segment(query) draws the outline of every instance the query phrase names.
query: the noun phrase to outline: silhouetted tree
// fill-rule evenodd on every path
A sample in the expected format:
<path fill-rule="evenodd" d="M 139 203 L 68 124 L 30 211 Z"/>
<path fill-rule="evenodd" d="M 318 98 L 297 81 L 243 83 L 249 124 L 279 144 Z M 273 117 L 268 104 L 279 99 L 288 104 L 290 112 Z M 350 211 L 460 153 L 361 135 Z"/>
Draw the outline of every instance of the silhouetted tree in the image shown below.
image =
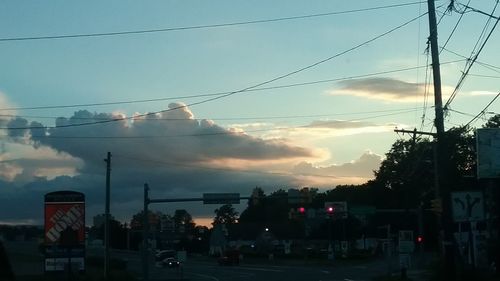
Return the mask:
<path fill-rule="evenodd" d="M 226 204 L 224 205 L 223 205 L 219 208 L 215 209 L 215 216 L 212 225 L 221 224 L 235 224 L 238 218 L 238 214 L 235 210 L 231 204 Z"/>

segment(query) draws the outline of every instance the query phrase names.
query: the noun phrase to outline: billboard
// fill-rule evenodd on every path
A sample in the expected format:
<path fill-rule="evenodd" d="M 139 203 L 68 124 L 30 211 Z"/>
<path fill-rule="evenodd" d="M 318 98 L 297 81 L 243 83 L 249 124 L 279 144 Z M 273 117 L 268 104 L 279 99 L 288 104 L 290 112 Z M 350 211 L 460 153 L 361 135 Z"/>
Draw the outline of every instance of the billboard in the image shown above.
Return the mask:
<path fill-rule="evenodd" d="M 84 270 L 85 266 L 84 262 L 85 252 L 85 197 L 83 193 L 71 191 L 58 191 L 45 194 L 44 218 L 45 262 L 45 271 L 63 271 L 68 264 L 75 266 L 80 270 Z"/>
<path fill-rule="evenodd" d="M 485 128 L 481 129 L 477 129 L 476 134 L 477 158 L 477 179 L 500 178 L 500 129 L 496 128 Z"/>

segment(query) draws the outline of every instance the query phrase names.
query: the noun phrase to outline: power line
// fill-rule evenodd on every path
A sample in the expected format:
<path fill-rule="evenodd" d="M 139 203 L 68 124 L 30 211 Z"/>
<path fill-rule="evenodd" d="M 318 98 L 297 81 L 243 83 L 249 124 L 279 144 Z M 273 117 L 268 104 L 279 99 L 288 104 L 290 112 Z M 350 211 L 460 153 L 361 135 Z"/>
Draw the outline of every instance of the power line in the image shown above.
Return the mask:
<path fill-rule="evenodd" d="M 42 40 L 55 39 L 81 38 L 86 37 L 118 36 L 123 35 L 142 34 L 178 31 L 225 27 L 243 25 L 266 23 L 312 18 L 361 12 L 401 7 L 424 3 L 426 1 L 420 1 L 416 2 L 413 2 L 398 4 L 365 8 L 341 11 L 304 15 L 267 19 L 255 20 L 226 23 L 176 27 L 154 29 L 138 30 L 113 32 L 91 33 L 73 34 L 61 35 L 43 36 L 21 37 L 0 38 L 0 42 L 17 41 Z"/>
<path fill-rule="evenodd" d="M 409 110 L 411 108 L 402 108 L 398 109 L 383 110 L 365 111 L 348 112 L 340 113 L 326 113 L 322 114 L 302 115 L 293 115 L 271 116 L 238 117 L 200 117 L 193 120 L 200 120 L 207 119 L 216 121 L 241 120 L 280 119 L 287 119 L 310 118 L 337 116 L 354 115 L 376 113 L 390 112 L 401 111 Z M 25 118 L 53 119 L 59 118 L 61 117 L 49 116 L 20 115 L 0 114 L 0 117 Z M 181 118 L 156 118 L 152 119 L 141 119 L 141 121 L 185 121 L 191 119 Z M 75 120 L 107 120 L 110 118 L 86 117 L 70 117 L 70 119 Z M 38 128 L 43 128 L 41 127 L 35 127 Z"/>
<path fill-rule="evenodd" d="M 440 54 L 443 50 L 447 45 L 454 34 L 460 23 L 462 19 L 465 14 L 466 13 L 460 13 L 459 19 L 457 21 L 454 27 L 449 35 L 447 39 L 441 48 L 440 52 Z M 455 9 L 453 5 L 454 4 L 453 0 L 451 3 L 450 1 L 450 8 L 448 9 Z M 467 4 L 468 5 L 470 4 L 471 0 L 469 0 Z"/>
<path fill-rule="evenodd" d="M 112 105 L 133 104 L 153 102 L 172 100 L 186 99 L 215 96 L 219 96 L 231 93 L 234 91 L 224 91 L 226 92 L 205 93 L 190 95 L 186 95 L 174 97 L 169 97 L 150 99 L 130 100 L 96 103 L 82 103 L 78 104 L 56 105 L 41 106 L 21 107 L 0 108 L 0 111 L 9 111 L 32 110 L 55 109 L 73 108 L 82 107 L 103 106 Z M 409 67 L 392 70 L 383 71 L 337 78 L 328 79 L 304 82 L 265 87 L 255 88 L 244 91 L 245 92 L 249 92 L 270 90 L 304 86 L 348 80 L 349 80 L 394 73 L 420 69 L 428 66 L 417 66 L 415 67 Z M 464 61 L 464 59 L 457 60 L 441 63 L 441 65 L 450 64 Z M 18 115 L 14 115 L 0 114 L 0 116 L 20 116 Z M 45 118 L 44 116 L 39 118 Z"/>
<path fill-rule="evenodd" d="M 494 14 L 489 14 L 485 12 L 478 9 L 476 9 L 472 7 L 468 6 L 468 4 L 466 5 L 459 3 L 459 4 L 463 6 L 467 9 L 469 9 L 474 12 L 476 12 L 489 17 L 495 19 L 500 19 L 500 17 L 496 17 L 492 15 Z"/>
<path fill-rule="evenodd" d="M 472 123 L 474 122 L 479 118 L 486 113 L 486 111 L 493 102 L 500 96 L 500 92 L 499 92 L 478 114 L 465 125 L 465 127 L 467 127 Z"/>
<path fill-rule="evenodd" d="M 477 77 L 488 78 L 494 78 L 499 79 L 500 77 L 500 76 L 487 75 L 475 74 L 469 74 L 469 76 Z"/>
<path fill-rule="evenodd" d="M 500 73 L 500 67 L 487 63 L 477 60 L 476 59 L 475 63 L 480 65 L 486 68 L 495 72 Z M 462 58 L 466 60 L 470 60 L 470 58 L 458 53 L 446 48 L 443 48 L 443 50 Z"/>
<path fill-rule="evenodd" d="M 218 96 L 210 98 L 197 102 L 195 102 L 185 105 L 178 106 L 164 110 L 138 115 L 131 117 L 113 118 L 108 120 L 104 120 L 91 122 L 73 124 L 61 125 L 56 128 L 63 128 L 85 126 L 102 124 L 120 121 L 130 120 L 142 117 L 151 116 L 157 114 L 202 104 L 210 102 L 224 98 L 266 85 L 315 67 L 362 47 L 397 30 L 419 19 L 427 14 L 427 12 L 418 16 L 383 33 L 363 42 L 336 54 L 298 69 L 254 85 L 242 89 Z M 26 127 L 23 129 L 27 129 L 30 127 Z M 55 129 L 55 126 L 51 127 Z"/>
<path fill-rule="evenodd" d="M 306 125 L 292 127 L 277 127 L 273 128 L 249 130 L 242 132 L 237 132 L 227 131 L 208 133 L 187 134 L 177 135 L 147 135 L 125 136 L 87 136 L 89 135 L 81 136 L 39 135 L 35 136 L 37 138 L 54 139 L 83 140 L 106 139 L 104 140 L 113 139 L 123 139 L 127 140 L 142 139 L 176 138 L 189 137 L 203 137 L 227 135 L 241 134 L 261 132 L 276 131 L 286 131 L 299 129 L 303 129 L 314 128 L 310 124 Z M 407 110 L 403 110 L 396 112 L 366 117 L 347 120 L 341 120 L 327 121 L 322 123 L 322 125 L 327 125 L 334 124 L 340 121 L 343 122 L 354 122 L 368 120 L 376 118 L 391 116 L 402 114 L 411 113 L 420 110 L 420 108 L 412 108 Z M 34 129 L 43 129 L 43 127 L 38 127 Z"/>
<path fill-rule="evenodd" d="M 461 111 L 453 109 L 450 108 L 449 111 L 457 113 L 462 115 L 471 117 L 475 117 L 475 115 L 473 114 L 468 113 Z"/>
<path fill-rule="evenodd" d="M 470 70 L 474 64 L 475 61 L 478 57 L 482 51 L 492 34 L 498 24 L 500 20 L 500 18 L 498 18 L 488 34 L 481 45 L 479 49 L 471 59 L 467 66 L 466 65 L 466 69 L 461 76 L 454 90 L 448 99 L 448 100 L 444 106 L 444 109 L 447 109 L 451 103 L 455 98 L 459 90 L 463 84 Z M 499 3 L 498 1 L 497 1 L 494 8 L 492 14 L 495 11 Z M 490 22 L 491 18 L 489 18 L 487 24 L 486 22 L 486 26 L 489 25 L 489 20 Z M 478 40 L 479 41 L 480 40 L 483 34 L 483 32 Z M 472 55 L 474 51 L 470 54 Z M 475 46 L 474 49 L 475 51 Z"/>

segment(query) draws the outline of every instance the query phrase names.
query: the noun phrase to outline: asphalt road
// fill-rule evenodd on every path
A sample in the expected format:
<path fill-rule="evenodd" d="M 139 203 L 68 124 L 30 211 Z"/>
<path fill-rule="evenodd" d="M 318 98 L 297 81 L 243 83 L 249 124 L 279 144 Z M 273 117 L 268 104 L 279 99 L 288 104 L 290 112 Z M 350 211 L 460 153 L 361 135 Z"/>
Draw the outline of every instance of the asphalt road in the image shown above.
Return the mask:
<path fill-rule="evenodd" d="M 372 277 L 386 274 L 391 268 L 392 272 L 397 269 L 395 259 L 391 260 L 390 267 L 387 260 L 383 259 L 364 263 L 333 262 L 329 264 L 305 264 L 298 260 L 287 262 L 277 261 L 269 263 L 265 259 L 248 261 L 244 260 L 240 266 L 219 266 L 215 259 L 190 257 L 180 268 L 157 268 L 151 256 L 150 265 L 150 280 L 178 280 L 182 278 L 193 281 L 211 281 L 248 280 L 266 281 L 270 280 L 299 281 L 369 281 Z M 41 274 L 43 270 L 42 258 L 37 251 L 36 243 L 7 243 L 7 249 L 14 270 L 17 275 L 34 274 Z M 120 251 L 112 251 L 112 257 L 127 260 L 128 270 L 142 277 L 142 266 L 140 254 L 136 252 Z M 88 249 L 87 254 L 102 255 L 102 249 Z"/>
<path fill-rule="evenodd" d="M 330 265 L 289 265 L 243 264 L 239 266 L 220 266 L 213 262 L 203 262 L 194 260 L 190 260 L 183 264 L 182 268 L 151 268 L 150 280 L 175 280 L 181 278 L 189 279 L 193 281 L 210 280 L 214 281 L 245 280 L 251 280 L 266 281 L 270 280 L 303 281 L 354 281 L 371 280 L 372 277 L 381 275 L 387 273 L 388 267 L 387 261 L 380 261 L 372 262 L 360 265 L 339 265 L 334 263 Z"/>

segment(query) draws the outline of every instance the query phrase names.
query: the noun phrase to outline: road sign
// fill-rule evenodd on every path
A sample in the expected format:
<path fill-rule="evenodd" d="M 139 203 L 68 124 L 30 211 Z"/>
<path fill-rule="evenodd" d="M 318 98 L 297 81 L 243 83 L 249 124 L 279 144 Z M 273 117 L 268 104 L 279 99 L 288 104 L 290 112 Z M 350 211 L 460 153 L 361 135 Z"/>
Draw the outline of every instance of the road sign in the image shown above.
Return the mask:
<path fill-rule="evenodd" d="M 477 160 L 477 175 L 478 179 L 485 178 L 500 178 L 500 129 L 496 128 L 485 128 L 483 129 L 478 129 L 476 132 Z"/>
<path fill-rule="evenodd" d="M 240 202 L 240 194 L 238 193 L 204 193 L 203 196 L 203 204 L 239 204 Z"/>
<path fill-rule="evenodd" d="M 482 192 L 453 192 L 451 196 L 452 196 L 452 202 L 453 218 L 455 222 L 462 222 L 479 221 L 484 219 L 484 201 Z"/>

